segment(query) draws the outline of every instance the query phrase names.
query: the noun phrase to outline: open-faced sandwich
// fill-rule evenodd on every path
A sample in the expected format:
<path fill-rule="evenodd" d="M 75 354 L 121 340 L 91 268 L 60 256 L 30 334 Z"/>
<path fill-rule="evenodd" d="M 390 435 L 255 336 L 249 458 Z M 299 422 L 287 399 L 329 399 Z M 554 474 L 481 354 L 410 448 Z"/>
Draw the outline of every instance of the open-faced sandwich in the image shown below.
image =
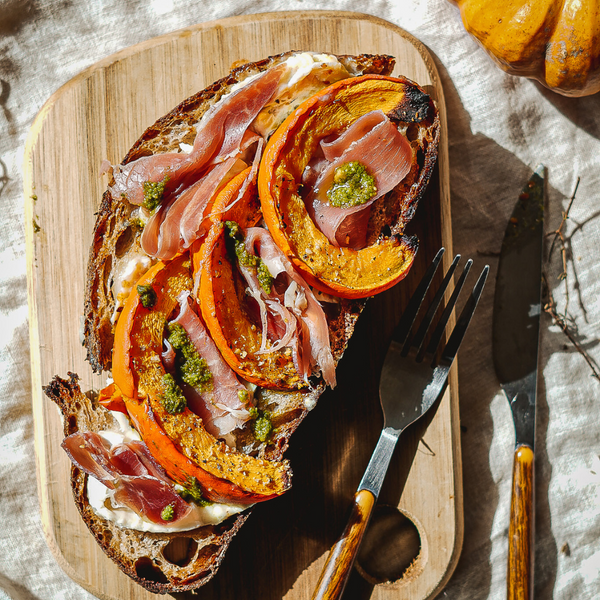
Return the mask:
<path fill-rule="evenodd" d="M 153 592 L 186 591 L 202 585 L 215 574 L 231 539 L 247 518 L 251 505 L 280 496 L 291 487 L 291 465 L 282 457 L 291 436 L 327 386 L 336 386 L 336 369 L 366 298 L 389 288 L 405 276 L 414 259 L 417 241 L 402 235 L 435 166 L 440 122 L 434 101 L 417 85 L 403 77 L 391 77 L 394 59 L 384 55 L 335 56 L 310 52 L 290 52 L 235 68 L 228 76 L 188 99 L 147 129 L 118 166 L 106 165 L 110 180 L 98 213 L 89 259 L 84 334 L 89 361 L 95 371 L 110 371 L 111 381 L 93 401 L 79 390 L 77 375 L 54 379 L 44 390 L 64 413 L 64 448 L 72 461 L 71 484 L 79 511 L 98 543 L 125 573 Z"/>

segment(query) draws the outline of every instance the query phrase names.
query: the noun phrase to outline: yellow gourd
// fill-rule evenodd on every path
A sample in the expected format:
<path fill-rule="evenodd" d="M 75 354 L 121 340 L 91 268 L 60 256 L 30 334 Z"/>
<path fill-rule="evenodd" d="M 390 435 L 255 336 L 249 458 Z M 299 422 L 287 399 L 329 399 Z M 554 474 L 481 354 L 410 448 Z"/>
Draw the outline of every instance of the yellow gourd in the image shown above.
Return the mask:
<path fill-rule="evenodd" d="M 600 91 L 600 0 L 453 0 L 460 8 L 463 23 L 467 31 L 476 38 L 502 69 L 512 74 L 535 79 L 550 89 L 566 96 L 586 96 Z"/>

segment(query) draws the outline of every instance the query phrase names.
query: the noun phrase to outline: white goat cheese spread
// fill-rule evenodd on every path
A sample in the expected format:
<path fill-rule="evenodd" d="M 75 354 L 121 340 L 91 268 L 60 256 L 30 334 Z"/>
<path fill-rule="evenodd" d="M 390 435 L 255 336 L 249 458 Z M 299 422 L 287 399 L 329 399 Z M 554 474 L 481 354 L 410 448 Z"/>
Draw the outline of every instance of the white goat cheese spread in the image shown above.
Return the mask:
<path fill-rule="evenodd" d="M 204 525 L 216 525 L 229 517 L 242 511 L 249 506 L 213 503 L 207 506 L 201 506 L 191 503 L 192 511 L 184 518 L 173 524 L 165 525 L 153 523 L 141 517 L 129 508 L 120 506 L 114 506 L 111 499 L 112 491 L 102 483 L 93 477 L 89 475 L 87 487 L 88 500 L 94 512 L 100 517 L 110 521 L 121 527 L 147 532 L 160 533 L 178 532 L 191 530 Z M 98 433 L 113 446 L 118 444 L 141 439 L 136 430 L 131 427 L 126 416 L 116 411 L 110 411 L 117 423 L 114 428 L 101 431 Z"/>

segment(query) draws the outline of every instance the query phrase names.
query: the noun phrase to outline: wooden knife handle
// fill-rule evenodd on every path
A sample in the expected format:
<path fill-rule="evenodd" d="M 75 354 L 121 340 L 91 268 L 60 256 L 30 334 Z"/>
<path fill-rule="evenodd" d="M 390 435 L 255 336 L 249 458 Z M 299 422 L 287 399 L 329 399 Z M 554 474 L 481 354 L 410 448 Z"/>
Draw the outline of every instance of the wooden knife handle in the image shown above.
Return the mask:
<path fill-rule="evenodd" d="M 351 572 L 364 533 L 370 518 L 375 501 L 374 495 L 369 490 L 360 490 L 355 495 L 350 517 L 344 531 L 336 543 L 332 548 L 311 600 L 335 600 L 341 598 L 346 584 Z"/>
<path fill-rule="evenodd" d="M 526 445 L 519 445 L 515 450 L 513 470 L 511 509 L 509 531 L 509 536 L 507 584 L 507 600 L 533 600 L 534 538 L 535 509 L 534 500 L 534 452 L 532 448 Z"/>

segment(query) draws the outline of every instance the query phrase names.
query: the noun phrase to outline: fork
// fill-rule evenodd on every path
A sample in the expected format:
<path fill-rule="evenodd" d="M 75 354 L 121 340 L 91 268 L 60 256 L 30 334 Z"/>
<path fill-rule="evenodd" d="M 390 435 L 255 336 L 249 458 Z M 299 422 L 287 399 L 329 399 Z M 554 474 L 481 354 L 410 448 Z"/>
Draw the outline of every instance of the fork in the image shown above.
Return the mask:
<path fill-rule="evenodd" d="M 483 269 L 443 349 L 439 348 L 445 329 L 472 265 L 473 261 L 469 259 L 435 327 L 432 323 L 460 260 L 460 255 L 456 256 L 431 301 L 416 332 L 411 337 L 421 305 L 434 277 L 445 250 L 441 248 L 431 263 L 410 300 L 393 334 L 381 373 L 379 390 L 384 419 L 384 425 L 378 442 L 355 495 L 350 517 L 344 531 L 331 550 L 311 600 L 332 600 L 340 598 L 348 579 L 400 434 L 429 410 L 443 393 L 447 384 L 449 372 L 482 293 L 489 270 L 487 264 Z"/>

